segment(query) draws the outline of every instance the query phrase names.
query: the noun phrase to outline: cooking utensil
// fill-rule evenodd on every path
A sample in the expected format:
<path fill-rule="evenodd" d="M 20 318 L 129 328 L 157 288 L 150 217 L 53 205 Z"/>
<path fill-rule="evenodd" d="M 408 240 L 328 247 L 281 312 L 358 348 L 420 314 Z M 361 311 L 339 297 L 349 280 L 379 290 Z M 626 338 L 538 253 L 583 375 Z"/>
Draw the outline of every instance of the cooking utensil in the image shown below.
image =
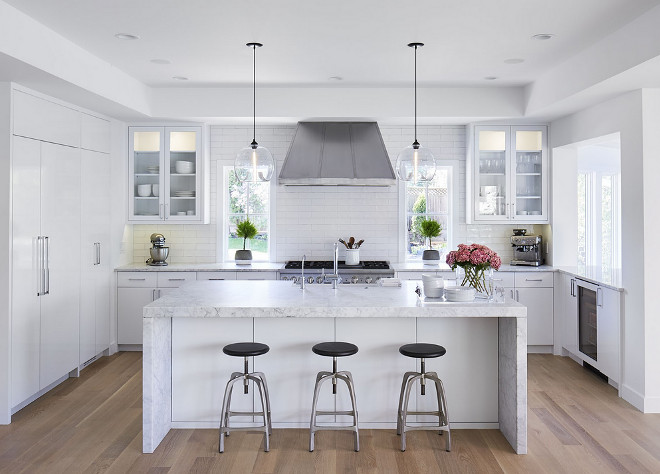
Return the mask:
<path fill-rule="evenodd" d="M 340 237 L 339 242 L 343 244 L 344 244 L 347 249 L 349 248 L 348 244 L 342 239 Z"/>
<path fill-rule="evenodd" d="M 348 244 L 348 248 L 352 249 L 355 242 L 354 236 L 353 238 L 352 235 L 349 239 Z"/>
<path fill-rule="evenodd" d="M 355 247 L 357 249 L 359 249 L 361 245 L 364 241 L 365 240 L 362 240 L 358 241 Z"/>

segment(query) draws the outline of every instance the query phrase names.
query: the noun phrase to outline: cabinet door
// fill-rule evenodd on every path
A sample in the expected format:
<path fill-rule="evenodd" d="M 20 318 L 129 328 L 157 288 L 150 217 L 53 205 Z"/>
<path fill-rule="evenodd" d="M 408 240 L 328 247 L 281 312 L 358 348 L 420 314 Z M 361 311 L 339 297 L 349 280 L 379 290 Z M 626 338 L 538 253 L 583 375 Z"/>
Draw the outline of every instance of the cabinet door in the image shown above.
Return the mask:
<path fill-rule="evenodd" d="M 508 177 L 510 173 L 510 163 L 508 151 L 510 140 L 510 127 L 500 126 L 475 128 L 474 161 L 474 172 L 473 209 L 475 221 L 487 221 L 496 222 L 509 220 L 511 210 L 509 205 L 510 181 Z"/>
<path fill-rule="evenodd" d="M 40 155 L 41 145 L 39 141 L 13 136 L 12 197 L 13 231 L 12 236 L 12 297 L 11 356 L 12 366 L 11 392 L 12 407 L 39 391 L 40 313 L 40 297 L 36 295 L 41 286 L 40 271 L 40 256 L 37 238 L 40 234 Z"/>
<path fill-rule="evenodd" d="M 81 275 L 80 344 L 80 363 L 85 362 L 109 346 L 109 280 L 111 271 L 108 258 L 110 227 L 110 205 L 111 193 L 109 180 L 110 166 L 109 155 L 83 149 L 81 160 L 81 206 Z"/>
<path fill-rule="evenodd" d="M 41 144 L 41 222 L 42 234 L 47 237 L 47 294 L 41 297 L 41 341 L 40 364 L 40 387 L 44 388 L 79 365 L 79 327 L 80 287 L 81 193 L 81 165 L 79 149 L 46 143 Z"/>
<path fill-rule="evenodd" d="M 117 331 L 117 340 L 118 344 L 143 344 L 143 307 L 154 300 L 155 294 L 158 290 L 153 288 L 117 288 L 117 295 L 118 300 L 117 305 L 118 324 Z"/>
<path fill-rule="evenodd" d="M 511 134 L 512 145 L 511 150 L 511 218 L 520 221 L 532 221 L 536 222 L 548 220 L 547 208 L 548 194 L 547 178 L 548 172 L 547 143 L 546 127 L 512 127 Z"/>
<path fill-rule="evenodd" d="M 251 271 L 247 272 L 236 272 L 236 280 L 277 280 L 277 272 L 273 271 L 272 272 L 266 271 Z"/>
<path fill-rule="evenodd" d="M 170 220 L 174 222 L 200 221 L 202 189 L 201 127 L 179 127 L 175 128 L 165 127 L 165 136 L 165 210 L 164 214 L 165 220 Z"/>
<path fill-rule="evenodd" d="M 163 177 L 165 173 L 164 168 L 164 136 L 162 127 L 129 127 L 129 221 L 160 221 L 164 219 L 164 203 L 165 181 Z"/>
<path fill-rule="evenodd" d="M 605 374 L 611 379 L 616 382 L 620 382 L 620 313 L 621 305 L 619 292 L 608 288 L 600 287 L 597 290 L 597 303 L 598 325 L 597 329 L 598 339 L 598 369 Z"/>
<path fill-rule="evenodd" d="M 81 129 L 80 134 L 81 142 L 80 147 L 83 149 L 106 153 L 110 153 L 110 126 L 109 121 L 87 114 L 81 112 Z"/>
<path fill-rule="evenodd" d="M 197 280 L 237 280 L 236 272 L 224 271 L 213 271 L 209 272 L 203 271 L 205 272 L 197 272 Z"/>
<path fill-rule="evenodd" d="M 575 279 L 570 275 L 562 274 L 562 284 L 560 289 L 562 306 L 557 309 L 562 312 L 560 319 L 562 322 L 562 345 L 565 349 L 574 354 L 578 354 L 578 319 L 577 296 L 577 288 Z"/>
<path fill-rule="evenodd" d="M 528 345 L 553 345 L 553 288 L 516 288 L 516 300 L 527 307 Z"/>
<path fill-rule="evenodd" d="M 81 128 L 80 115 L 78 111 L 21 91 L 15 90 L 13 94 L 14 103 L 13 108 L 13 134 L 74 147 L 78 147 L 80 143 L 80 132 Z"/>

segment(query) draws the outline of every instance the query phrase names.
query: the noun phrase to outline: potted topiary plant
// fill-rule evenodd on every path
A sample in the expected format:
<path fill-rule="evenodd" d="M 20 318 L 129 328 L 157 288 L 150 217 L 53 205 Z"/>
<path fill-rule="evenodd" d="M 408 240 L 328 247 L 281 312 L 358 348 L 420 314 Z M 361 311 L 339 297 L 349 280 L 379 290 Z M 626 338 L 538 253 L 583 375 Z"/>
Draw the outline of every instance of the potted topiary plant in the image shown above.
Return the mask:
<path fill-rule="evenodd" d="M 242 250 L 236 250 L 235 257 L 236 264 L 251 264 L 252 256 L 251 250 L 246 250 L 246 241 L 255 237 L 258 233 L 257 229 L 249 219 L 239 222 L 236 227 L 236 235 L 239 237 L 244 239 Z"/>
<path fill-rule="evenodd" d="M 436 221 L 432 219 L 425 219 L 419 223 L 419 232 L 424 238 L 428 238 L 429 244 L 429 249 L 423 251 L 422 260 L 424 263 L 431 264 L 438 264 L 440 256 L 438 250 L 432 249 L 432 238 L 438 236 L 442 231 L 442 226 Z"/>

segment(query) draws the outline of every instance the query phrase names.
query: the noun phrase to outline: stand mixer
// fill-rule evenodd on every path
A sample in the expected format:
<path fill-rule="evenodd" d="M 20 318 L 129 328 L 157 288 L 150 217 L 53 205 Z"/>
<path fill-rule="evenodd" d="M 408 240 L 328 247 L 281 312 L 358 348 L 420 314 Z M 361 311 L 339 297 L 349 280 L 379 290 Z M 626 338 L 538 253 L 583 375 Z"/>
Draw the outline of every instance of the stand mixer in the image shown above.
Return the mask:
<path fill-rule="evenodd" d="M 156 233 L 152 233 L 150 239 L 152 244 L 152 248 L 150 248 L 150 253 L 151 257 L 146 261 L 147 265 L 156 266 L 167 266 L 166 260 L 168 256 L 169 252 L 169 247 L 165 247 L 165 238 L 162 234 Z"/>

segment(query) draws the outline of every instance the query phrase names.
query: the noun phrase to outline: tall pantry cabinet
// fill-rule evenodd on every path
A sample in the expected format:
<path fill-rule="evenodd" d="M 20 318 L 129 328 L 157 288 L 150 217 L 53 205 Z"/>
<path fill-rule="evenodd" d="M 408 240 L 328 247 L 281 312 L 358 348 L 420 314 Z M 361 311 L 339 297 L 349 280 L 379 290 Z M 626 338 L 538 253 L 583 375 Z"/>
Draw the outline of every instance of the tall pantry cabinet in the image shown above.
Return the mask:
<path fill-rule="evenodd" d="M 109 161 L 109 122 L 25 91 L 13 89 L 12 211 L 11 375 L 11 407 L 18 408 L 107 348 L 109 344 L 111 271 L 107 257 L 110 214 Z"/>

